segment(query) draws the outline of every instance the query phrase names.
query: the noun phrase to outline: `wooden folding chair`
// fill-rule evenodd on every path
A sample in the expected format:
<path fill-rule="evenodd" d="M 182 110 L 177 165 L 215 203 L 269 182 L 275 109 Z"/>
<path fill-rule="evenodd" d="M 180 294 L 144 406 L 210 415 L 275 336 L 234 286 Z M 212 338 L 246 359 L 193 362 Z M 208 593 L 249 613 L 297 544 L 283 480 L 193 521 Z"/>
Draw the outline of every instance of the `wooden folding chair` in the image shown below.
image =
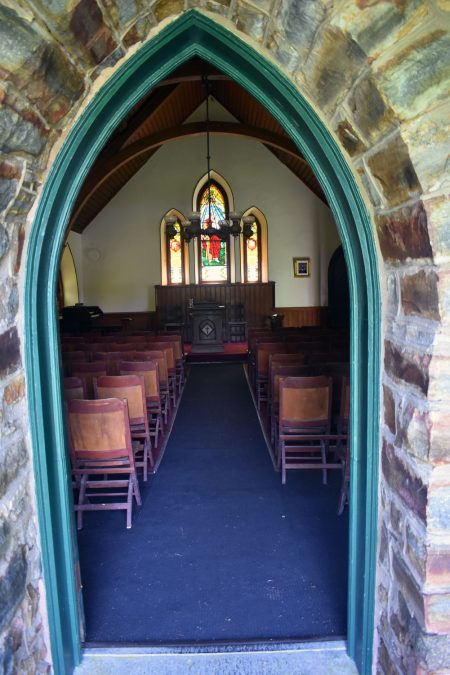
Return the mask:
<path fill-rule="evenodd" d="M 124 361 L 119 364 L 119 370 L 121 375 L 133 374 L 142 376 L 144 380 L 146 403 L 147 410 L 149 417 L 150 435 L 154 437 L 154 447 L 158 446 L 159 434 L 163 435 L 164 431 L 163 414 L 159 383 L 159 366 L 158 361 Z"/>
<path fill-rule="evenodd" d="M 146 483 L 148 476 L 148 465 L 153 472 L 155 466 L 152 451 L 147 411 L 144 380 L 143 376 L 133 374 L 131 375 L 101 376 L 94 379 L 94 394 L 96 399 L 112 398 L 127 399 L 130 428 L 136 467 L 143 467 L 143 478 Z"/>
<path fill-rule="evenodd" d="M 64 347 L 71 345 L 82 345 L 86 342 L 84 336 L 72 336 L 62 335 L 61 338 L 61 345 Z M 77 349 L 81 349 L 81 347 L 77 346 L 79 347 L 74 347 Z"/>
<path fill-rule="evenodd" d="M 71 400 L 67 402 L 68 428 L 73 473 L 79 488 L 78 497 L 75 507 L 78 530 L 83 528 L 83 513 L 87 511 L 110 510 L 126 510 L 126 527 L 131 529 L 133 495 L 140 506 L 141 500 L 132 447 L 127 402 L 119 399 L 104 399 L 102 400 Z"/>
<path fill-rule="evenodd" d="M 90 361 L 89 360 L 90 355 L 88 351 L 81 350 L 77 349 L 79 350 L 62 351 L 62 355 L 63 369 L 65 376 L 71 376 L 74 363 L 84 362 L 83 363 Z"/>
<path fill-rule="evenodd" d="M 175 356 L 175 348 L 173 343 L 165 341 L 155 340 L 152 339 L 149 345 L 152 350 L 160 350 L 165 354 L 168 374 L 169 388 L 169 395 L 174 407 L 176 406 L 178 392 L 177 383 L 177 378 Z"/>
<path fill-rule="evenodd" d="M 98 362 L 74 362 L 72 365 L 72 370 L 71 375 L 79 378 L 83 380 L 85 384 L 87 394 L 87 398 L 91 399 L 94 397 L 93 382 L 93 376 L 107 375 L 107 366 L 106 362 Z"/>
<path fill-rule="evenodd" d="M 321 469 L 325 485 L 327 480 L 327 469 L 331 468 L 342 469 L 341 462 L 327 462 L 327 451 L 331 433 L 332 379 L 324 376 L 318 377 L 289 377 L 280 381 L 279 426 L 280 457 L 282 477 L 282 483 L 286 483 L 286 471 L 292 469 Z"/>
<path fill-rule="evenodd" d="M 169 376 L 167 362 L 167 355 L 164 350 L 153 350 L 137 351 L 134 352 L 134 360 L 139 361 L 157 361 L 159 368 L 158 372 L 159 376 L 159 392 L 162 408 L 165 423 L 167 424 L 169 411 L 171 407 L 170 402 L 170 395 Z"/>
<path fill-rule="evenodd" d="M 268 375 L 269 355 L 276 353 L 284 353 L 288 352 L 283 342 L 263 343 L 265 342 L 256 344 L 256 358 L 255 367 L 256 371 L 255 388 L 257 406 L 258 412 L 260 409 L 261 403 L 267 401 L 268 393 Z"/>
<path fill-rule="evenodd" d="M 84 382 L 81 378 L 77 377 L 65 377 L 63 380 L 64 398 L 66 401 L 76 399 L 87 399 L 86 391 L 86 387 Z"/>
<path fill-rule="evenodd" d="M 294 362 L 272 361 L 269 368 L 269 385 L 267 411 L 268 415 L 268 422 L 271 433 L 271 440 L 274 445 L 276 452 L 278 448 L 278 429 L 279 407 L 279 385 L 282 378 L 291 377 L 308 376 L 312 375 L 310 366 L 304 365 L 302 361 Z"/>
<path fill-rule="evenodd" d="M 185 369 L 183 349 L 183 343 L 182 336 L 177 334 L 172 333 L 167 335 L 158 334 L 157 341 L 160 342 L 166 342 L 171 343 L 174 349 L 175 367 L 176 368 L 178 392 L 181 393 L 185 382 Z M 149 344 L 151 344 L 150 340 Z"/>
<path fill-rule="evenodd" d="M 123 352 L 119 351 L 115 352 L 109 351 L 96 351 L 91 354 L 92 362 L 103 362 L 106 364 L 107 374 L 112 376 L 117 375 L 119 374 L 118 364 L 123 360 Z"/>

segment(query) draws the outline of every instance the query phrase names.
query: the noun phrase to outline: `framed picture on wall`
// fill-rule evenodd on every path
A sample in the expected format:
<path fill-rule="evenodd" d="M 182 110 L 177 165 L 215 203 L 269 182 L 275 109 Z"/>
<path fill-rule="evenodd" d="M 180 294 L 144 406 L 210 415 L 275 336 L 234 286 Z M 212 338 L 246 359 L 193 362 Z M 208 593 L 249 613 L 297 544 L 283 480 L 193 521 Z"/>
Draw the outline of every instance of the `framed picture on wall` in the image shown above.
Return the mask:
<path fill-rule="evenodd" d="M 310 277 L 310 257 L 298 257 L 293 259 L 294 277 Z"/>

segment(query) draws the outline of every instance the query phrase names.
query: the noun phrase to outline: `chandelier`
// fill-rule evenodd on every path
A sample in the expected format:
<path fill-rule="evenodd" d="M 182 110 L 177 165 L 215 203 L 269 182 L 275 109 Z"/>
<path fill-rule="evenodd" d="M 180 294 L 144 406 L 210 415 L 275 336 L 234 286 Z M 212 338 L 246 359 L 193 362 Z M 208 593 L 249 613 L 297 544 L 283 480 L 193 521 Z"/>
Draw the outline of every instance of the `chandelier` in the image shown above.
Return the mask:
<path fill-rule="evenodd" d="M 244 237 L 248 239 L 252 237 L 255 220 L 254 216 L 250 215 L 242 217 L 242 214 L 235 212 L 230 212 L 227 218 L 220 220 L 216 226 L 213 224 L 213 220 L 211 216 L 211 208 L 212 204 L 211 189 L 210 147 L 209 110 L 210 83 L 206 74 L 202 79 L 206 90 L 206 149 L 207 171 L 207 198 L 208 216 L 205 220 L 206 227 L 202 227 L 200 212 L 196 211 L 191 213 L 187 220 L 181 222 L 181 235 L 184 241 L 188 244 L 193 238 L 200 237 L 215 237 L 223 241 L 227 241 L 232 235 L 235 239 L 242 233 Z M 165 217 L 166 231 L 169 239 L 173 239 L 178 233 L 176 226 L 178 219 L 175 215 L 169 215 Z"/>

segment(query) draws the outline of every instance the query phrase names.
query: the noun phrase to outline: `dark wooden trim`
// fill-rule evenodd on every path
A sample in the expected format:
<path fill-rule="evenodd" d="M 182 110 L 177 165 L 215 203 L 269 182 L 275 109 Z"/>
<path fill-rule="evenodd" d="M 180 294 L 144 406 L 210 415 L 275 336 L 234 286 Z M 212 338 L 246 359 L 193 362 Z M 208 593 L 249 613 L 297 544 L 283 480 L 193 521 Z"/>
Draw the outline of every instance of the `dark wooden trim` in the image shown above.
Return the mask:
<path fill-rule="evenodd" d="M 266 283 L 258 283 L 246 284 L 242 283 L 206 284 L 191 284 L 172 286 L 155 285 L 156 309 L 158 325 L 163 325 L 165 320 L 166 307 L 170 305 L 180 306 L 186 316 L 188 306 L 191 299 L 193 302 L 210 301 L 223 305 L 243 304 L 246 312 L 246 319 L 249 327 L 263 327 L 274 310 L 275 292 L 275 282 L 270 281 Z"/>
<path fill-rule="evenodd" d="M 119 312 L 112 312 L 104 313 L 99 323 L 104 327 L 120 325 L 123 321 L 126 329 L 131 331 L 138 330 L 154 330 L 156 327 L 156 311 L 129 312 L 121 311 Z M 126 319 L 131 319 L 131 322 L 127 323 Z"/>
<path fill-rule="evenodd" d="M 283 327 L 321 326 L 327 326 L 327 319 L 328 307 L 316 306 L 309 306 L 307 307 L 275 307 L 274 312 L 284 317 L 283 322 Z"/>
<path fill-rule="evenodd" d="M 202 121 L 188 124 L 182 124 L 172 128 L 163 130 L 145 137 L 126 147 L 112 157 L 108 158 L 104 163 L 96 165 L 95 173 L 99 178 L 95 184 L 90 184 L 90 188 L 78 202 L 71 218 L 71 227 L 75 223 L 85 205 L 101 185 L 109 180 L 111 176 L 123 166 L 135 158 L 169 142 L 192 136 L 202 135 L 206 133 L 206 123 Z M 250 126 L 237 123 L 221 122 L 210 122 L 210 133 L 240 136 L 254 139 L 271 147 L 275 147 L 295 157 L 306 164 L 306 160 L 303 159 L 297 148 L 287 137 Z"/>

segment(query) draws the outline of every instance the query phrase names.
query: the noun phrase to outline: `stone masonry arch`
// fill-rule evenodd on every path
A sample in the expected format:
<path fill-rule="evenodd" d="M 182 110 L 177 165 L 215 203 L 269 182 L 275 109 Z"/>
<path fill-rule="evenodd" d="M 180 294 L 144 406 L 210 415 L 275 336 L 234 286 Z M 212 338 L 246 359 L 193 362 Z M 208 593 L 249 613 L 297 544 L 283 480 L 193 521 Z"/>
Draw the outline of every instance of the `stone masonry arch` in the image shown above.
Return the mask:
<path fill-rule="evenodd" d="M 380 673 L 443 670 L 450 643 L 449 427 L 447 411 L 450 397 L 450 344 L 449 339 L 450 237 L 448 183 L 449 6 L 444 0 L 407 1 L 251 0 L 161 0 L 121 4 L 118 0 L 62 0 L 51 8 L 41 0 L 0 0 L 0 65 L 2 73 L 0 120 L 0 375 L 2 444 L 1 448 L 0 535 L 0 652 L 4 667 L 42 669 L 50 657 L 44 628 L 46 619 L 27 415 L 27 395 L 23 358 L 24 282 L 28 242 L 38 197 L 57 150 L 88 101 L 121 63 L 188 8 L 206 8 L 213 18 L 252 44 L 290 78 L 336 137 L 360 185 L 376 231 L 382 258 L 383 404 L 379 430 L 382 435 L 375 652 Z"/>

